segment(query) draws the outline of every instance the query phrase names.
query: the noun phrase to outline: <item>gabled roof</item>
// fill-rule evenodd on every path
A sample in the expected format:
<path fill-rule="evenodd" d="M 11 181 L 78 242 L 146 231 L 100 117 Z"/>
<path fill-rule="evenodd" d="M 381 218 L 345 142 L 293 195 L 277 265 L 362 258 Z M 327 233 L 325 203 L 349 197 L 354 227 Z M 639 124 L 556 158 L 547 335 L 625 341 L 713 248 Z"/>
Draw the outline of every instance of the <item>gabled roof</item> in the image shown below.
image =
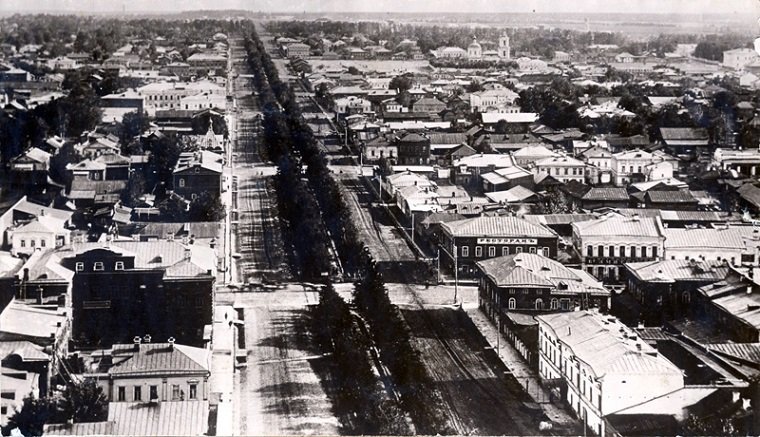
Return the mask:
<path fill-rule="evenodd" d="M 630 198 L 625 188 L 619 187 L 591 187 L 582 197 L 583 200 L 596 201 L 628 201 Z"/>
<path fill-rule="evenodd" d="M 554 232 L 542 226 L 531 223 L 519 218 L 504 216 L 488 217 L 484 216 L 453 222 L 445 223 L 442 226 L 446 232 L 456 237 L 524 237 L 536 237 L 547 238 L 558 237 Z"/>
<path fill-rule="evenodd" d="M 706 128 L 671 128 L 661 127 L 660 130 L 663 140 L 668 141 L 690 140 L 701 141 L 708 141 L 709 136 Z"/>
<path fill-rule="evenodd" d="M 522 186 L 518 185 L 507 190 L 503 191 L 485 193 L 486 197 L 495 202 L 504 203 L 523 202 L 537 195 L 536 193 Z"/>

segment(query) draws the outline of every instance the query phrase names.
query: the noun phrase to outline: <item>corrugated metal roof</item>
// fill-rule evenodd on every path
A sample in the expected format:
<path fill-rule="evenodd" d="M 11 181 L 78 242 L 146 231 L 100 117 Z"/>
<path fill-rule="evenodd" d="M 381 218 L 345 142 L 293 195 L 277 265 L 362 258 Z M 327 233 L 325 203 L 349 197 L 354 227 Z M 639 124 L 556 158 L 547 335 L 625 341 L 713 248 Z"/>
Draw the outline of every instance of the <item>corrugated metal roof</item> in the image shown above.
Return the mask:
<path fill-rule="evenodd" d="M 719 344 L 708 344 L 706 348 L 726 356 L 733 357 L 743 360 L 749 361 L 760 365 L 760 343 L 721 343 Z"/>
<path fill-rule="evenodd" d="M 181 401 L 159 402 L 154 404 L 144 403 L 114 402 L 109 404 L 109 411 L 108 420 L 114 422 L 114 435 L 145 436 L 200 436 L 208 433 L 208 423 L 209 403 L 205 401 Z"/>
<path fill-rule="evenodd" d="M 609 291 L 598 281 L 581 270 L 569 268 L 559 262 L 537 254 L 522 253 L 489 259 L 477 263 L 481 270 L 492 279 L 499 287 L 512 287 L 519 286 L 551 288 L 555 291 L 571 293 L 585 292 L 597 295 L 609 295 Z"/>
<path fill-rule="evenodd" d="M 655 350 L 645 343 L 638 342 L 630 337 L 639 337 L 629 329 L 613 317 L 605 317 L 585 311 L 577 311 L 536 316 L 537 320 L 551 328 L 560 340 L 570 348 L 576 357 L 589 365 L 597 377 L 603 377 L 608 374 L 645 374 L 653 376 L 657 375 L 675 378 L 683 378 L 681 370 L 672 363 L 660 355 L 655 355 Z"/>
<path fill-rule="evenodd" d="M 744 321 L 748 324 L 756 329 L 760 329 L 760 296 L 756 293 L 746 294 L 748 293 L 736 293 L 714 299 L 711 301 L 716 305 L 724 309 L 729 314 Z"/>
<path fill-rule="evenodd" d="M 662 236 L 662 232 L 661 227 L 656 218 L 644 217 L 632 217 L 608 216 L 595 220 L 573 223 L 573 227 L 577 229 L 581 238 L 592 236 L 621 236 L 644 237 L 656 238 Z"/>
<path fill-rule="evenodd" d="M 524 219 L 533 223 L 547 225 L 567 225 L 576 222 L 592 220 L 597 218 L 597 216 L 593 214 L 548 214 L 544 215 L 527 215 L 523 216 Z"/>
<path fill-rule="evenodd" d="M 592 187 L 582 197 L 583 200 L 601 201 L 629 201 L 629 195 L 625 188 L 611 187 Z"/>
<path fill-rule="evenodd" d="M 481 217 L 446 223 L 442 225 L 445 231 L 454 236 L 460 237 L 556 237 L 555 233 L 545 227 L 531 223 L 525 220 L 514 217 L 496 216 L 498 217 Z"/>
<path fill-rule="evenodd" d="M 114 431 L 115 423 L 111 421 L 106 421 L 104 422 L 76 423 L 72 424 L 48 424 L 44 426 L 44 435 L 58 435 L 81 436 L 101 436 L 114 435 Z"/>
<path fill-rule="evenodd" d="M 683 191 L 679 190 L 675 191 L 655 190 L 646 191 L 646 196 L 651 202 L 660 203 L 692 203 L 697 204 L 698 202 L 689 191 Z"/>
<path fill-rule="evenodd" d="M 707 281 L 719 281 L 724 279 L 729 269 L 725 264 L 718 262 L 710 262 L 691 260 L 664 260 L 662 261 L 651 261 L 631 263 L 625 264 L 626 268 L 642 281 L 653 282 L 696 281 L 704 282 Z"/>
<path fill-rule="evenodd" d="M 664 245 L 664 249 L 694 249 L 707 248 L 730 249 L 743 250 L 745 247 L 741 232 L 734 228 L 729 227 L 724 229 L 716 228 L 694 229 L 685 229 L 667 228 L 663 230 L 665 238 Z"/>
<path fill-rule="evenodd" d="M 139 349 L 134 345 L 114 345 L 112 352 L 114 364 L 109 370 L 109 374 L 117 376 L 157 375 L 198 374 L 205 374 L 209 372 L 209 362 L 210 358 L 208 350 L 184 345 L 172 345 L 168 343 L 144 343 L 139 345 Z"/>

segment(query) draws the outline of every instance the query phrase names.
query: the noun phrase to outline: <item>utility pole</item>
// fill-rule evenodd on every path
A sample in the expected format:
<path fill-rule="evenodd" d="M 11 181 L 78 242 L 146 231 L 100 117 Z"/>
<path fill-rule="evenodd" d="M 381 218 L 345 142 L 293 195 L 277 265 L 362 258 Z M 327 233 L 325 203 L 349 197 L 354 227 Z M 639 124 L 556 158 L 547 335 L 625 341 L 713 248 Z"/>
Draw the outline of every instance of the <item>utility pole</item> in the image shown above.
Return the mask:
<path fill-rule="evenodd" d="M 440 284 L 441 280 L 440 279 L 440 250 L 438 247 L 437 252 L 436 260 L 437 266 L 436 264 L 437 270 L 437 284 Z"/>
<path fill-rule="evenodd" d="M 458 303 L 457 302 L 458 286 L 458 250 L 456 244 L 453 245 L 454 257 L 454 268 L 455 278 L 454 299 L 454 304 Z"/>

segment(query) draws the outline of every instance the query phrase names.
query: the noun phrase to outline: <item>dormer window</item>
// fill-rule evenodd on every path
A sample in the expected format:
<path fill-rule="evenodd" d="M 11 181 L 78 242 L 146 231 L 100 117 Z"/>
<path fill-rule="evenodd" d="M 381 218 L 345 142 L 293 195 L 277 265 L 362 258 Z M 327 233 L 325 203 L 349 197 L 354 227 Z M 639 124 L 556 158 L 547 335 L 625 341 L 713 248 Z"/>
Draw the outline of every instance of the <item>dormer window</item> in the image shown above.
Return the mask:
<path fill-rule="evenodd" d="M 78 272 L 84 271 L 84 263 L 82 262 L 77 262 L 75 265 L 75 270 Z"/>
<path fill-rule="evenodd" d="M 94 265 L 93 270 L 96 271 L 102 271 L 104 270 L 104 266 L 103 262 L 95 262 Z"/>
<path fill-rule="evenodd" d="M 114 269 L 117 270 L 124 270 L 124 262 L 122 261 L 116 261 L 115 264 Z"/>

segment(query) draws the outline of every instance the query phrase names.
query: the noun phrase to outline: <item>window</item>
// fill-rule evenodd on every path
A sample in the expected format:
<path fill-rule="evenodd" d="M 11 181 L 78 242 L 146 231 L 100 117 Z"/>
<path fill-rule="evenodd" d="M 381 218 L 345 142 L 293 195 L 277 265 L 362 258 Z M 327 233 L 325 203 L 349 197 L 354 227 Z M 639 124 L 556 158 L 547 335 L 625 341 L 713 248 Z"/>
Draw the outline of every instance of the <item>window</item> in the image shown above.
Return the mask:
<path fill-rule="evenodd" d="M 20 240 L 20 245 L 21 247 L 25 247 L 26 245 L 26 244 L 25 240 L 21 239 L 23 240 Z"/>
<path fill-rule="evenodd" d="M 510 298 L 508 302 L 508 307 L 510 310 L 514 310 L 516 307 L 516 299 L 514 298 Z"/>
<path fill-rule="evenodd" d="M 492 246 L 489 246 L 488 249 L 488 256 L 491 257 L 495 257 L 496 255 L 496 247 Z"/>
<path fill-rule="evenodd" d="M 593 246 L 589 245 L 588 247 L 587 245 L 587 256 L 589 257 L 593 257 Z"/>
<path fill-rule="evenodd" d="M 192 401 L 193 400 L 197 399 L 197 384 L 193 383 L 192 382 L 189 386 L 189 397 Z"/>
<path fill-rule="evenodd" d="M 682 295 L 682 302 L 686 304 L 689 304 L 691 299 L 690 294 L 688 291 L 684 291 Z"/>
<path fill-rule="evenodd" d="M 463 246 L 461 249 L 461 256 L 464 257 L 468 257 L 469 255 L 469 246 Z"/>
<path fill-rule="evenodd" d="M 193 200 L 193 201 L 197 199 L 197 197 L 198 197 L 196 193 L 192 193 L 191 196 L 191 200 Z"/>
<path fill-rule="evenodd" d="M 604 247 L 603 245 L 599 245 L 598 248 L 598 255 L 599 257 L 603 257 L 604 255 Z"/>
<path fill-rule="evenodd" d="M 552 298 L 551 300 L 550 307 L 552 310 L 556 310 L 559 309 L 559 300 L 556 298 Z"/>
<path fill-rule="evenodd" d="M 150 396 L 149 400 L 154 401 L 152 400 L 157 400 L 159 399 L 158 394 L 158 386 L 156 385 L 151 385 L 149 388 L 149 396 Z"/>
<path fill-rule="evenodd" d="M 535 302 L 535 309 L 538 310 L 543 310 L 544 308 L 544 304 L 542 299 L 541 298 L 537 298 Z"/>
<path fill-rule="evenodd" d="M 609 254 L 607 254 L 611 257 L 614 257 L 614 251 L 615 247 L 611 245 L 610 244 L 608 251 L 609 249 Z"/>
<path fill-rule="evenodd" d="M 517 247 L 516 249 L 516 253 L 518 253 L 518 254 L 523 252 L 523 247 Z"/>
<path fill-rule="evenodd" d="M 509 247 L 502 247 L 502 256 L 506 256 L 509 255 Z"/>
<path fill-rule="evenodd" d="M 40 242 L 40 246 L 42 247 L 46 247 L 46 241 L 43 239 L 41 239 Z"/>
<path fill-rule="evenodd" d="M 173 384 L 172 387 L 172 399 L 173 401 L 178 400 L 180 400 L 181 394 L 180 386 L 177 384 Z"/>
<path fill-rule="evenodd" d="M 94 265 L 93 270 L 96 271 L 102 271 L 104 270 L 104 266 L 103 262 L 95 262 Z"/>
<path fill-rule="evenodd" d="M 537 248 L 535 247 L 531 247 L 530 246 L 529 251 L 532 254 L 536 254 L 537 252 Z"/>
<path fill-rule="evenodd" d="M 84 271 L 84 263 L 82 262 L 76 262 L 75 267 L 75 269 L 77 272 Z"/>
<path fill-rule="evenodd" d="M 642 258 L 646 258 L 647 256 L 647 248 L 646 246 L 642 246 L 641 249 L 641 256 Z"/>
<path fill-rule="evenodd" d="M 652 247 L 652 256 L 653 258 L 657 258 L 658 255 L 657 251 L 657 247 Z"/>
<path fill-rule="evenodd" d="M 124 262 L 122 261 L 118 261 L 114 263 L 116 264 L 115 265 L 114 269 L 117 270 L 124 270 Z"/>
<path fill-rule="evenodd" d="M 619 248 L 619 257 L 623 258 L 627 255 L 625 253 L 626 251 L 626 247 L 623 245 L 622 244 Z"/>
<path fill-rule="evenodd" d="M 36 244 L 36 240 L 32 239 L 31 241 L 30 239 L 30 247 L 35 247 Z"/>
<path fill-rule="evenodd" d="M 121 402 L 127 401 L 126 400 L 126 387 L 122 386 L 119 386 L 117 390 L 117 400 Z"/>
<path fill-rule="evenodd" d="M 180 178 L 179 181 L 179 187 L 185 187 L 185 180 L 184 178 Z"/>
<path fill-rule="evenodd" d="M 476 246 L 475 249 L 475 256 L 477 257 L 481 257 L 482 255 L 482 247 L 480 246 Z"/>
<path fill-rule="evenodd" d="M 141 386 L 134 386 L 134 393 L 133 391 L 134 396 L 133 400 L 136 401 L 142 401 Z"/>

